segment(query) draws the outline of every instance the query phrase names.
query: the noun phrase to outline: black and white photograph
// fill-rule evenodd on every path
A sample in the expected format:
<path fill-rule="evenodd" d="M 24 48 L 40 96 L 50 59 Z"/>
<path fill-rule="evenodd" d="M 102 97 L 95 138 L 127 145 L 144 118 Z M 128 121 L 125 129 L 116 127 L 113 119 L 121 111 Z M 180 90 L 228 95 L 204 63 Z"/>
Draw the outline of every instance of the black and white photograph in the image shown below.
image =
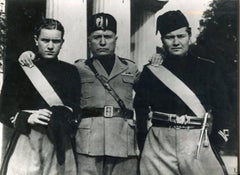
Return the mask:
<path fill-rule="evenodd" d="M 233 0 L 37 0 L 0 0 L 0 175 L 236 175 L 240 174 L 239 159 L 239 41 L 239 0 Z"/>

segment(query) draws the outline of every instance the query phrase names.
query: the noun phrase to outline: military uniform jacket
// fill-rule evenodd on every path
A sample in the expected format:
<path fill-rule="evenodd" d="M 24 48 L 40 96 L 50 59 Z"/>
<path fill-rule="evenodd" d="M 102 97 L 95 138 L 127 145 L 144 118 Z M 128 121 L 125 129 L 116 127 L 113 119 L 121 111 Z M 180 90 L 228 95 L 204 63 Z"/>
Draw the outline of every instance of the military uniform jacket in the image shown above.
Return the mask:
<path fill-rule="evenodd" d="M 135 136 L 135 122 L 131 119 L 124 119 L 119 117 L 105 118 L 104 116 L 96 117 L 83 118 L 80 123 L 76 137 L 76 144 L 78 153 L 96 156 L 103 156 L 103 155 L 119 157 L 125 157 L 137 155 L 137 146 Z M 137 67 L 132 61 L 120 58 L 116 56 L 114 66 L 109 76 L 99 61 L 98 59 L 93 59 L 92 63 L 99 74 L 105 77 L 110 85 L 115 91 L 129 110 L 133 110 L 133 86 L 139 74 Z M 86 65 L 84 61 L 78 61 L 76 64 L 81 77 L 81 82 L 82 90 L 80 103 L 81 109 L 102 108 L 109 105 L 115 108 L 120 108 L 118 104 L 95 76 L 91 69 Z"/>
<path fill-rule="evenodd" d="M 30 113 L 23 112 L 22 110 L 28 110 L 49 109 L 49 106 L 44 100 L 35 88 L 18 63 L 14 63 L 10 68 L 5 77 L 4 83 L 2 89 L 1 115 L 0 120 L 6 125 L 13 128 L 13 124 L 10 122 L 10 118 L 19 112 L 17 119 L 15 128 L 22 134 L 28 134 L 30 131 L 30 126 L 27 122 L 27 120 L 30 115 Z M 48 81 L 62 101 L 66 105 L 72 108 L 74 111 L 79 112 L 80 88 L 80 78 L 76 67 L 70 64 L 61 61 L 55 60 L 50 60 L 41 59 L 35 62 L 35 64 L 39 69 Z"/>
<path fill-rule="evenodd" d="M 193 91 L 207 111 L 212 110 L 214 120 L 222 120 L 224 115 L 227 115 L 229 107 L 228 100 L 226 93 L 226 87 L 223 82 L 220 72 L 216 70 L 216 66 L 213 61 L 191 55 L 190 54 L 182 58 L 172 57 L 168 57 L 164 60 L 163 65 L 182 81 Z M 138 82 L 136 86 L 136 94 L 134 104 L 136 111 L 138 123 L 139 130 L 143 136 L 147 133 L 146 122 L 148 118 L 149 108 L 150 106 L 152 111 L 157 111 L 174 114 L 181 115 L 187 115 L 194 116 L 194 114 L 184 102 L 173 92 L 167 87 L 145 66 Z"/>

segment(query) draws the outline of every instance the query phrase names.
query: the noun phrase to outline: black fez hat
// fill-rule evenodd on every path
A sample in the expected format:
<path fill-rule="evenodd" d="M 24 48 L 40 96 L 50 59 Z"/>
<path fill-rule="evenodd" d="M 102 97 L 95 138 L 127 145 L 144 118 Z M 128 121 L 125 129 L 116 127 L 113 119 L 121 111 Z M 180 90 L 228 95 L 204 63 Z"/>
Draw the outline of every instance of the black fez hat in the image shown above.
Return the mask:
<path fill-rule="evenodd" d="M 93 15 L 92 15 L 90 19 L 88 21 L 88 35 L 89 35 L 93 32 L 97 30 L 110 30 L 116 34 L 117 32 L 117 23 L 115 19 L 112 15 L 104 13 L 98 13 Z"/>
<path fill-rule="evenodd" d="M 156 32 L 160 32 L 162 36 L 166 35 L 168 33 L 181 28 L 184 27 L 189 27 L 189 24 L 186 18 L 180 10 L 176 10 L 178 11 L 169 11 L 161 15 L 157 18 L 157 27 Z"/>

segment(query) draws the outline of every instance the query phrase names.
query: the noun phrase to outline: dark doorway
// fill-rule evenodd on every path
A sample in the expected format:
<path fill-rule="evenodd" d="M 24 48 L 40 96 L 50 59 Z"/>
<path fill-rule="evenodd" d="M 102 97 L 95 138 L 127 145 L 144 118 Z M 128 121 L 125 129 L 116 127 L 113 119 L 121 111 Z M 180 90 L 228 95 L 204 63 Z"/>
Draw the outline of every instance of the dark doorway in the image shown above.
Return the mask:
<path fill-rule="evenodd" d="M 15 61 L 22 52 L 30 49 L 33 50 L 34 48 L 33 38 L 33 34 L 32 32 L 37 21 L 38 21 L 43 17 L 45 17 L 46 9 L 46 0 L 8 0 L 7 3 L 7 10 L 6 8 L 7 16 L 7 43 L 6 56 L 5 63 L 7 64 L 12 61 Z"/>

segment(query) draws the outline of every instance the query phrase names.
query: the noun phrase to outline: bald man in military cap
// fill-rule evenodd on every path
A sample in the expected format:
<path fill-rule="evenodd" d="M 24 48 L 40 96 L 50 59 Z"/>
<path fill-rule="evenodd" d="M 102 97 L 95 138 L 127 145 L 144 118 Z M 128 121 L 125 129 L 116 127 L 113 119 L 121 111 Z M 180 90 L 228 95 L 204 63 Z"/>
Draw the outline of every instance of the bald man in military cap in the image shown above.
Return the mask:
<path fill-rule="evenodd" d="M 160 32 L 164 50 L 166 55 L 162 65 L 157 68 L 150 65 L 145 66 L 136 87 L 136 94 L 134 102 L 134 106 L 136 110 L 139 143 L 143 149 L 140 162 L 140 175 L 223 175 L 226 171 L 224 173 L 224 165 L 219 156 L 215 154 L 209 141 L 207 132 L 210 128 L 211 113 L 216 118 L 227 114 L 226 103 L 223 98 L 226 92 L 221 91 L 221 87 L 216 80 L 222 80 L 217 76 L 219 75 L 215 69 L 214 62 L 207 59 L 195 56 L 189 51 L 189 46 L 191 34 L 191 29 L 187 20 L 180 10 L 175 11 L 169 11 L 161 15 L 157 19 L 157 32 Z M 151 119 L 152 126 L 148 130 L 147 121 Z"/>
<path fill-rule="evenodd" d="M 81 107 L 83 111 L 83 117 L 80 123 L 76 138 L 77 153 L 79 165 L 78 170 L 79 175 L 135 175 L 137 172 L 137 161 L 138 151 L 136 143 L 135 123 L 133 117 L 133 85 L 137 79 L 139 74 L 136 64 L 132 61 L 115 55 L 115 50 L 117 39 L 117 23 L 115 19 L 112 15 L 104 13 L 99 13 L 91 16 L 88 22 L 88 44 L 93 57 L 86 60 L 77 62 L 76 65 L 82 78 L 81 83 L 82 88 Z"/>

